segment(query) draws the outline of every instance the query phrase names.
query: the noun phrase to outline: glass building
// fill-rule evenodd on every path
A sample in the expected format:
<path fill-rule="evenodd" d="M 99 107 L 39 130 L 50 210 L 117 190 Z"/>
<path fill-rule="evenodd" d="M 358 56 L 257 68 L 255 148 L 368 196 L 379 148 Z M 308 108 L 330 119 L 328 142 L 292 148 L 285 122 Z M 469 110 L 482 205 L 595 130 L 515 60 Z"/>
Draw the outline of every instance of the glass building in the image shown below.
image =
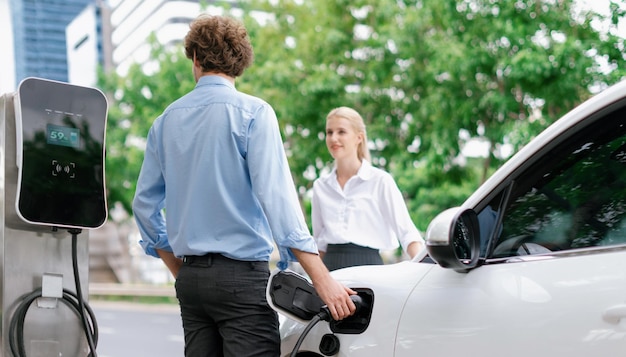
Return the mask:
<path fill-rule="evenodd" d="M 68 78 L 68 71 L 66 41 L 66 26 L 89 4 L 100 1 L 88 0 L 9 0 L 13 31 L 15 77 L 16 85 L 23 79 L 31 76 L 67 82 Z"/>

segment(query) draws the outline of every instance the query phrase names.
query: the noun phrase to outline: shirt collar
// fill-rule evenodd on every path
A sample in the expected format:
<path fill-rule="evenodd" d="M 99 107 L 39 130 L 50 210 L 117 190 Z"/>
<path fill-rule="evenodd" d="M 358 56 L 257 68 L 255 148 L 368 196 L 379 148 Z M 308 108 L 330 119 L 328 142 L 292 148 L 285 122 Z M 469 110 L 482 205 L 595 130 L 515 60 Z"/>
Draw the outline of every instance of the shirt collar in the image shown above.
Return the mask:
<path fill-rule="evenodd" d="M 224 85 L 231 88 L 235 88 L 233 84 L 233 83 L 222 77 L 217 75 L 205 75 L 201 77 L 200 77 L 196 85 L 196 87 L 204 86 L 209 85 Z"/>
<path fill-rule="evenodd" d="M 360 179 L 364 181 L 368 180 L 372 177 L 374 172 L 374 168 L 368 160 L 362 159 L 362 164 L 356 174 Z M 331 180 L 337 181 L 336 180 L 336 167 L 333 167 L 332 171 L 331 172 L 325 179 L 326 181 Z"/>
<path fill-rule="evenodd" d="M 370 162 L 368 160 L 362 159 L 362 164 L 357 173 L 358 176 L 363 180 L 369 180 L 373 175 L 374 169 Z"/>

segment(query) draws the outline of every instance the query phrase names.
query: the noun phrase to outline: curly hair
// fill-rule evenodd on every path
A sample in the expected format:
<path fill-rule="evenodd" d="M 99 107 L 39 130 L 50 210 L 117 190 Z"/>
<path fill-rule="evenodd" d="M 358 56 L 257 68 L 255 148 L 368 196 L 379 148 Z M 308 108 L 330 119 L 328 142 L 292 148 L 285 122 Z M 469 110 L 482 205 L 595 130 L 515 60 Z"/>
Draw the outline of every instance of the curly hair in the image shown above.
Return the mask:
<path fill-rule="evenodd" d="M 213 72 L 222 73 L 234 77 L 242 75 L 245 69 L 251 65 L 254 57 L 253 50 L 247 31 L 243 24 L 232 18 L 221 16 L 213 16 L 203 13 L 190 23 L 190 29 L 184 40 L 185 55 L 192 60 L 196 58 L 199 62 L 203 72 Z"/>

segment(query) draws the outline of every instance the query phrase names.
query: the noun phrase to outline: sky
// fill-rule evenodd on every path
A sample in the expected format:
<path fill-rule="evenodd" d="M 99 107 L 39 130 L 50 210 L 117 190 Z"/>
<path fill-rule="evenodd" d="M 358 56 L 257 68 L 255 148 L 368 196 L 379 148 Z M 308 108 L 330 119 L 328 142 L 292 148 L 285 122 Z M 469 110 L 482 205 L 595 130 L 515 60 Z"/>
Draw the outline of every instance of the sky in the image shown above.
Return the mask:
<path fill-rule="evenodd" d="M 8 6 L 10 0 L 0 0 L 0 90 L 0 95 L 15 91 L 15 80 L 13 54 L 13 40 L 11 35 L 11 20 Z M 605 15 L 609 14 L 609 8 L 610 0 L 579 0 L 582 6 L 593 9 L 598 12 Z M 623 20 L 618 31 L 626 37 L 626 20 Z M 626 9 L 626 0 L 616 0 L 620 1 L 622 6 Z M 119 0 L 114 1 L 119 3 Z"/>
<path fill-rule="evenodd" d="M 603 15 L 610 15 L 610 0 L 579 0 L 582 6 L 593 9 L 595 11 Z M 626 37 L 626 19 L 621 19 L 620 23 L 618 27 L 618 32 L 623 36 L 621 37 Z M 613 0 L 614 2 L 619 3 L 622 9 L 626 8 L 626 0 Z"/>

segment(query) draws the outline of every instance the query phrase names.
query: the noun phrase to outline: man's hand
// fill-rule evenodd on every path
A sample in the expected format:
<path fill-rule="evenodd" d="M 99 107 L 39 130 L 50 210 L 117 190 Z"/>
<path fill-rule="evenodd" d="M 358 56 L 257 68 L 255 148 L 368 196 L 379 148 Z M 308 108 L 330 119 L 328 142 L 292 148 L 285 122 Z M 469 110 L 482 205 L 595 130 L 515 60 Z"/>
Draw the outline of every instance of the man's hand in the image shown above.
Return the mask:
<path fill-rule="evenodd" d="M 172 274 L 174 278 L 176 278 L 179 270 L 183 263 L 182 259 L 176 257 L 173 253 L 160 249 L 156 249 L 158 255 L 163 261 Z"/>
<path fill-rule="evenodd" d="M 305 271 L 311 279 L 314 287 L 322 300 L 327 306 L 333 319 L 338 321 L 351 315 L 357 310 L 354 302 L 350 299 L 350 295 L 358 294 L 351 289 L 342 285 L 333 278 L 319 256 L 316 254 L 300 251 L 296 249 L 291 249 Z"/>

